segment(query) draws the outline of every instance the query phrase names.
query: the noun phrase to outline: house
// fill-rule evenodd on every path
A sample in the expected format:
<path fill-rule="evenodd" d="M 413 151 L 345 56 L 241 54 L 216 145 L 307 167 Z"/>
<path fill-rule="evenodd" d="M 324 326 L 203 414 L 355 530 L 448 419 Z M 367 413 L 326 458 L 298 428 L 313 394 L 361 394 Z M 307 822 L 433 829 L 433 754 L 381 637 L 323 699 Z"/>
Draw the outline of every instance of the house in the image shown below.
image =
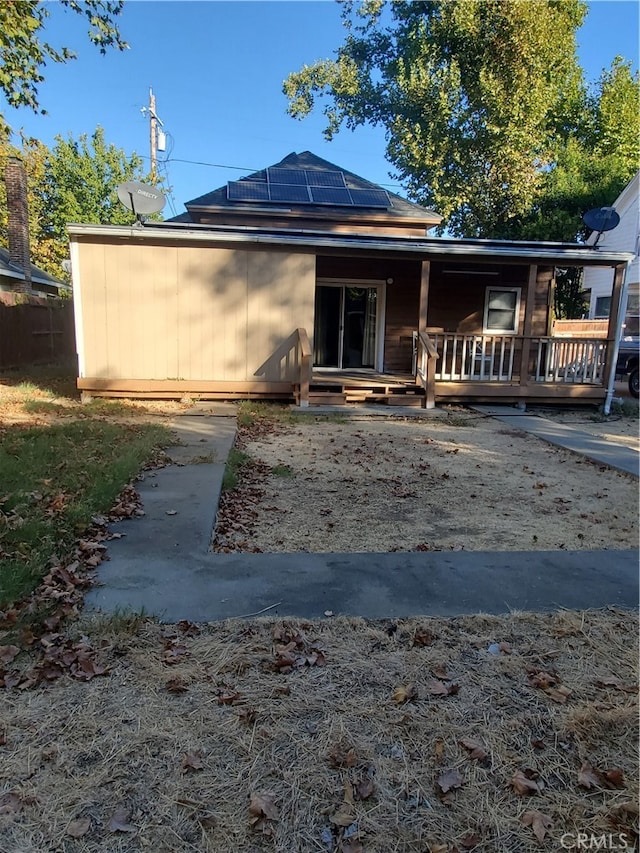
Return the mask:
<path fill-rule="evenodd" d="M 573 244 L 444 239 L 428 235 L 441 217 L 306 151 L 185 203 L 186 212 L 168 222 L 126 226 L 69 225 L 79 364 L 78 386 L 84 395 L 217 398 L 280 397 L 301 403 L 363 400 L 432 406 L 435 401 L 601 401 L 609 383 L 617 312 L 629 253 Z M 550 337 L 555 267 L 603 267 L 614 280 L 612 312 L 607 340 Z"/>
<path fill-rule="evenodd" d="M 606 232 L 600 237 L 594 232 L 590 236 L 587 242 L 592 245 L 598 237 L 598 247 L 604 251 L 619 251 L 632 253 L 633 257 L 627 275 L 626 296 L 621 310 L 624 317 L 623 337 L 638 337 L 640 316 L 640 171 L 638 171 L 616 199 L 613 206 L 620 217 L 620 222 L 616 228 Z M 612 293 L 612 277 L 609 270 L 601 268 L 590 268 L 585 270 L 583 288 L 590 293 L 589 320 L 609 318 Z"/>
<path fill-rule="evenodd" d="M 72 287 L 30 263 L 30 293 L 35 296 L 51 298 L 56 298 L 64 294 L 70 294 Z M 7 292 L 19 292 L 24 293 L 25 273 L 24 266 L 12 263 L 10 250 L 0 245 L 0 291 Z M 18 290 L 18 285 L 23 285 L 22 289 Z"/>

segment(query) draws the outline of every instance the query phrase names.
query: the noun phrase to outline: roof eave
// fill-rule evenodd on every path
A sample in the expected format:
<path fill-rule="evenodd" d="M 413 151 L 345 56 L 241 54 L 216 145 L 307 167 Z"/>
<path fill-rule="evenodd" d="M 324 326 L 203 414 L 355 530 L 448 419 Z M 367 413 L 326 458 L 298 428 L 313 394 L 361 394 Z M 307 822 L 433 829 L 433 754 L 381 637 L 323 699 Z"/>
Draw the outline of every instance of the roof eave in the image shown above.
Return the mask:
<path fill-rule="evenodd" d="M 219 232 L 208 229 L 196 230 L 190 225 L 169 228 L 150 225 L 128 227 L 84 224 L 69 224 L 67 228 L 71 238 L 95 236 L 122 238 L 173 240 L 208 243 L 239 243 L 259 245 L 289 246 L 395 252 L 414 255 L 450 257 L 470 257 L 488 260 L 492 258 L 509 258 L 533 261 L 538 260 L 560 264 L 609 266 L 630 263 L 634 256 L 627 252 L 606 252 L 586 246 L 567 244 L 522 244 L 492 241 L 452 241 L 439 238 L 349 236 L 333 233 L 325 235 L 291 234 L 284 232 L 276 234 L 230 230 Z"/>

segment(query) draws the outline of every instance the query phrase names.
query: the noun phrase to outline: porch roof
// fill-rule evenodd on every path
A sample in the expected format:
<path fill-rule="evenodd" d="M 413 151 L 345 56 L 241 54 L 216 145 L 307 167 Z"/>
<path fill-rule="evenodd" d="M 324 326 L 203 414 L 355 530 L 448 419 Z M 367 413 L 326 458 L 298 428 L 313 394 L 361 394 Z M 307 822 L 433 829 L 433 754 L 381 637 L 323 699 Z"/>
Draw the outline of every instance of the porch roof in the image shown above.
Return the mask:
<path fill-rule="evenodd" d="M 324 254 L 333 254 L 337 251 L 360 255 L 373 253 L 406 257 L 425 260 L 476 260 L 483 263 L 520 260 L 545 264 L 576 266 L 612 266 L 631 262 L 634 256 L 628 252 L 610 251 L 584 244 L 525 241 L 509 241 L 482 239 L 454 239 L 438 237 L 369 236 L 286 229 L 266 229 L 255 227 L 218 226 L 173 222 L 150 222 L 143 225 L 121 226 L 82 224 L 69 224 L 67 228 L 72 239 L 88 237 L 150 243 L 189 242 L 225 245 L 243 245 L 288 248 L 299 251 L 311 250 Z"/>

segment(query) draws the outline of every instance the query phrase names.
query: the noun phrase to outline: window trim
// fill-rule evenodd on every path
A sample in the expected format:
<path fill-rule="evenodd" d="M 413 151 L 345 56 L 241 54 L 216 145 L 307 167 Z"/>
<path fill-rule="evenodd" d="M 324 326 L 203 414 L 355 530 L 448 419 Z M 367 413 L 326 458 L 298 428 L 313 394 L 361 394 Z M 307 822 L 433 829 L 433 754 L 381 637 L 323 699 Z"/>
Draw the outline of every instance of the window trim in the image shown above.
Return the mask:
<path fill-rule="evenodd" d="M 488 286 L 485 291 L 485 299 L 483 321 L 483 334 L 494 335 L 517 335 L 520 323 L 521 291 L 521 287 Z M 488 329 L 488 324 L 489 306 L 490 294 L 497 291 L 506 292 L 511 292 L 516 294 L 516 302 L 514 315 L 515 327 L 509 330 Z"/>

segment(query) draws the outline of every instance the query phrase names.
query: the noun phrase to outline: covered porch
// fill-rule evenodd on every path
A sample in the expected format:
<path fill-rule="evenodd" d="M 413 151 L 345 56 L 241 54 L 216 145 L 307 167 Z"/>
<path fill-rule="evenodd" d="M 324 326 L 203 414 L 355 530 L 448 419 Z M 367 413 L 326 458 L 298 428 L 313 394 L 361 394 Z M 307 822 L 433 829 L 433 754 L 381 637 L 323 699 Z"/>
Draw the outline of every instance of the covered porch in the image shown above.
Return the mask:
<path fill-rule="evenodd" d="M 598 403 L 604 401 L 615 360 L 616 335 L 626 264 L 589 248 L 519 244 L 484 245 L 484 241 L 475 241 L 472 250 L 462 253 L 459 241 L 441 241 L 442 250 L 420 259 L 388 255 L 380 258 L 317 257 L 315 326 L 310 334 L 308 382 L 296 386 L 296 397 L 304 405 L 299 389 L 308 383 L 310 403 L 378 402 L 390 405 L 418 405 L 432 407 L 437 401 Z M 564 266 L 598 265 L 610 268 L 613 284 L 612 309 L 605 338 L 556 337 L 552 334 L 555 269 L 562 262 Z M 356 301 L 361 298 L 360 325 L 356 327 L 346 308 L 357 308 Z M 330 300 L 334 317 L 333 322 L 326 307 Z"/>

